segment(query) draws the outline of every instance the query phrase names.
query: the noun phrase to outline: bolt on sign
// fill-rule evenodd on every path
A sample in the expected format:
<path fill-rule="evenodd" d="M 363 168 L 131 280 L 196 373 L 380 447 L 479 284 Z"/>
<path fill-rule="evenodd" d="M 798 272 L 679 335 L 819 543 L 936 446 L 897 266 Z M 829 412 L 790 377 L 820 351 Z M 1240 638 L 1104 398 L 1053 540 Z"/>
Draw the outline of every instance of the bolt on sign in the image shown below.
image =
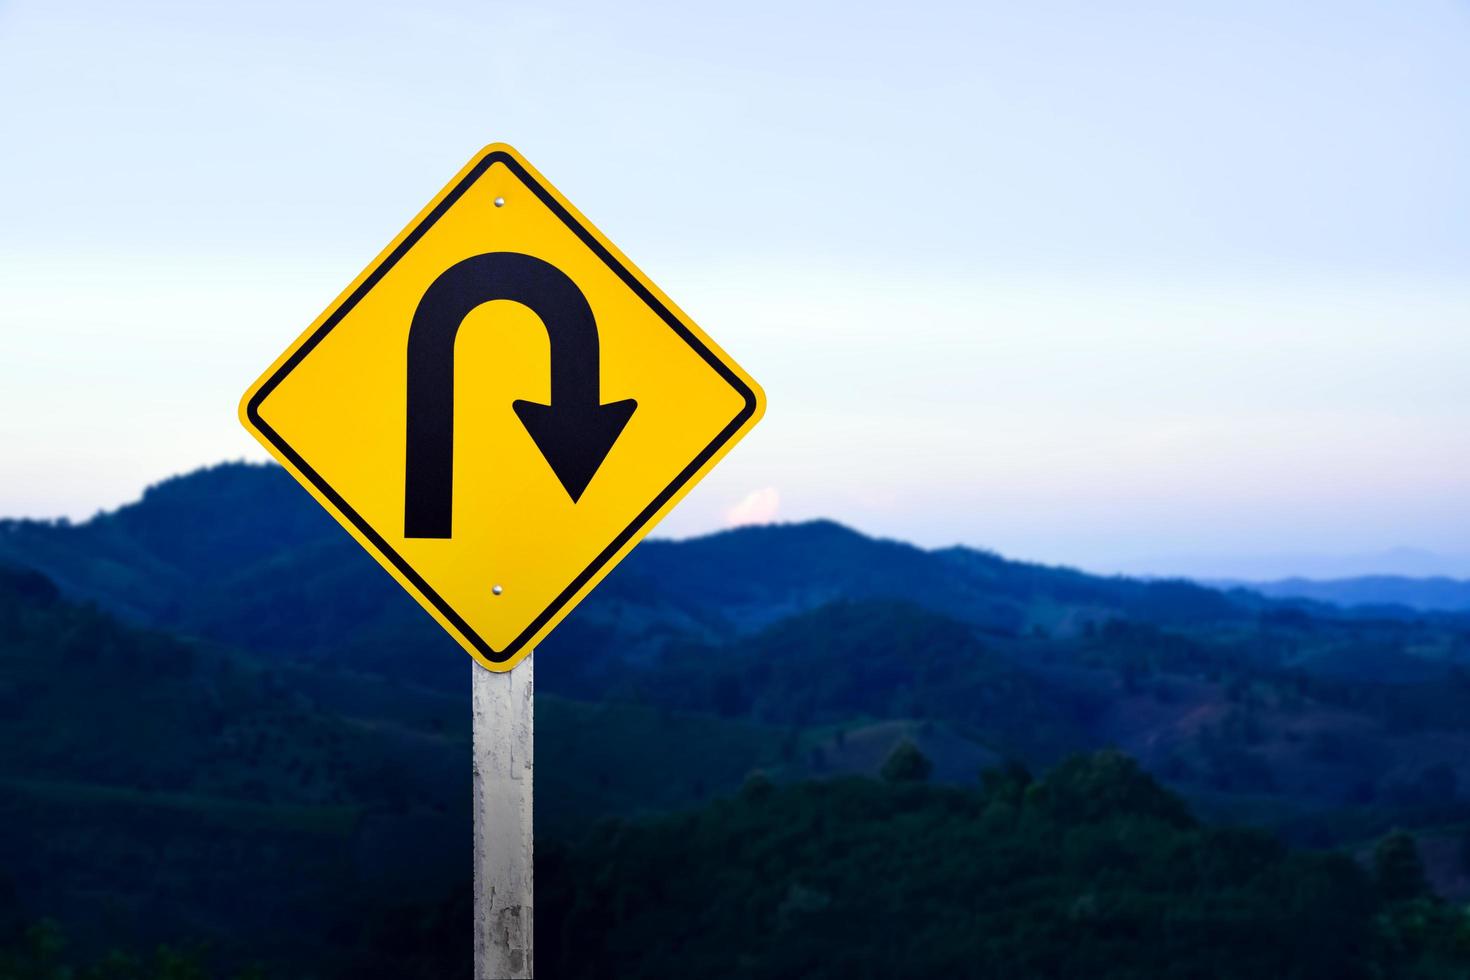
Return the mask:
<path fill-rule="evenodd" d="M 512 148 L 496 144 L 480 152 L 247 391 L 239 407 L 242 423 L 478 662 L 496 672 L 511 669 L 593 588 L 762 416 L 765 398 L 758 385 Z"/>

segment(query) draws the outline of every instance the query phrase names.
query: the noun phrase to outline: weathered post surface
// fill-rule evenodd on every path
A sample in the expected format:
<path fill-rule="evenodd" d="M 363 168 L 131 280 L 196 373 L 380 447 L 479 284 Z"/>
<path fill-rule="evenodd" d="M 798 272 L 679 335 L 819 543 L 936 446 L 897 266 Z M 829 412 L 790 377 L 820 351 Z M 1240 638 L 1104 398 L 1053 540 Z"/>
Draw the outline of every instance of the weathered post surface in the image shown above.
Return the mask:
<path fill-rule="evenodd" d="M 516 980 L 533 977 L 533 769 L 534 763 L 533 716 L 534 692 L 533 655 L 529 655 L 510 672 L 492 672 L 472 661 L 474 856 L 474 980 Z"/>

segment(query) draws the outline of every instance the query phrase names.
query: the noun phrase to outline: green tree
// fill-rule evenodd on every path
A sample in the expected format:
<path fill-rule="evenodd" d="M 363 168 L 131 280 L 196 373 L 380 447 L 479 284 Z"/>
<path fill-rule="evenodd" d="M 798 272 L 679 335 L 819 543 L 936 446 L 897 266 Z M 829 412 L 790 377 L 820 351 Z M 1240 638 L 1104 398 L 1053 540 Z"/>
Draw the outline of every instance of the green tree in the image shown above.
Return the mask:
<path fill-rule="evenodd" d="M 1146 815 L 1180 828 L 1193 826 L 1195 822 L 1181 799 L 1161 786 L 1129 757 L 1115 750 L 1105 750 L 1093 754 L 1070 757 L 1054 768 L 1040 785 L 1040 797 L 1046 800 L 1054 814 L 1067 820 L 1090 821 L 1105 819 L 1118 814 Z"/>
<path fill-rule="evenodd" d="M 741 787 L 740 793 L 742 798 L 748 801 L 759 801 L 769 797 L 773 789 L 773 785 L 768 775 L 762 770 L 757 769 L 748 773 Z"/>
<path fill-rule="evenodd" d="M 881 767 L 880 775 L 887 782 L 926 782 L 932 771 L 932 763 L 911 740 L 904 739 L 891 752 Z"/>
<path fill-rule="evenodd" d="M 1413 837 L 1402 830 L 1395 830 L 1383 838 L 1376 847 L 1373 862 L 1375 879 L 1380 893 L 1385 901 L 1404 901 L 1427 895 L 1430 889 L 1425 870 Z"/>

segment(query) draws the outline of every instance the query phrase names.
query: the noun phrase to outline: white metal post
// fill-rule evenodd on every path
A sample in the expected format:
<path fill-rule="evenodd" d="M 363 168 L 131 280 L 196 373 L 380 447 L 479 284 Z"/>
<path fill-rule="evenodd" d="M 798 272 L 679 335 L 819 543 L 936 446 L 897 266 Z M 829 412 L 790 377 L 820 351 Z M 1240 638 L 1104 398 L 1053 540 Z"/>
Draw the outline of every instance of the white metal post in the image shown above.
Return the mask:
<path fill-rule="evenodd" d="M 534 755 L 533 724 L 534 686 L 533 653 L 510 671 L 497 674 L 472 661 L 474 855 L 474 980 L 516 980 L 533 977 L 533 777 Z"/>

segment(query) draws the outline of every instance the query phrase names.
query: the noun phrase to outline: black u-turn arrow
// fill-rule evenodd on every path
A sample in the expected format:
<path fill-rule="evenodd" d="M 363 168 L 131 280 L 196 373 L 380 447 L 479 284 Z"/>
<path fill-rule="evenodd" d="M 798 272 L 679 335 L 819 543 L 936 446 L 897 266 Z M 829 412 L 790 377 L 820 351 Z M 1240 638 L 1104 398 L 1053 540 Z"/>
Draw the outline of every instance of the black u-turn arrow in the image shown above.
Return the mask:
<path fill-rule="evenodd" d="M 454 393 L 454 346 L 459 327 L 470 312 L 487 301 L 510 300 L 528 307 L 541 318 L 550 338 L 551 405 L 515 400 L 513 409 L 572 500 L 578 501 L 634 412 L 637 402 L 627 399 L 603 405 L 600 401 L 600 350 L 595 318 L 582 292 L 563 272 L 545 261 L 517 252 L 479 254 L 456 263 L 429 286 L 419 303 L 410 326 L 407 357 L 407 425 L 405 495 L 405 538 L 450 538 L 452 527 Z"/>

